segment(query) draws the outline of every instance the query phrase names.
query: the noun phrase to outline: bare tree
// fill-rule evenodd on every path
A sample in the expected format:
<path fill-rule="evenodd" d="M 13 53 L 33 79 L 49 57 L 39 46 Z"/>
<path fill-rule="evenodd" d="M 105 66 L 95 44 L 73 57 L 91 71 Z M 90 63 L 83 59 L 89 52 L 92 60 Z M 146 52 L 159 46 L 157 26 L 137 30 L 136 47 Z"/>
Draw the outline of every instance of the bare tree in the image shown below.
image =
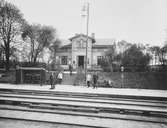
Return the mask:
<path fill-rule="evenodd" d="M 49 48 L 51 52 L 50 61 L 53 61 L 50 63 L 54 63 L 55 65 L 56 61 L 56 54 L 58 50 L 61 43 L 61 40 L 60 39 L 56 39 L 56 41 L 54 41 L 52 45 L 51 44 Z"/>
<path fill-rule="evenodd" d="M 0 60 L 2 60 L 3 56 L 2 58 L 3 53 L 3 49 L 0 44 Z"/>
<path fill-rule="evenodd" d="M 55 29 L 49 26 L 42 26 L 38 24 L 39 25 L 25 25 L 23 28 L 22 39 L 23 37 L 24 41 L 30 41 L 31 46 L 29 54 L 30 58 L 30 61 L 35 63 L 37 60 L 37 59 L 42 52 L 43 52 L 44 48 L 46 48 L 50 46 L 55 39 Z"/>
<path fill-rule="evenodd" d="M 5 67 L 7 71 L 8 71 L 10 67 L 9 62 L 11 54 L 10 53 L 11 47 L 11 43 L 15 43 L 17 38 L 16 38 L 20 33 L 21 24 L 22 24 L 24 20 L 23 19 L 22 15 L 20 11 L 16 6 L 5 1 L 0 1 L 0 40 L 2 41 L 2 45 L 1 45 L 4 51 L 5 55 L 6 63 L 6 67 Z"/>

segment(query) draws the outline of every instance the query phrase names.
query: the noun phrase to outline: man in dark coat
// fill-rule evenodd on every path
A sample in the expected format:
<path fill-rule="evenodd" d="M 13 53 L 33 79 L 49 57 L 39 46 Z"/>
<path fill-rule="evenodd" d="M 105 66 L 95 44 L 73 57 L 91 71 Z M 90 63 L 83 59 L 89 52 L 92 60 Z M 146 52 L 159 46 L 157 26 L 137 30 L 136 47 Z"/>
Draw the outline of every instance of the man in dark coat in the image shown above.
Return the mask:
<path fill-rule="evenodd" d="M 54 89 L 54 78 L 53 73 L 51 73 L 50 78 L 50 82 L 51 88 L 49 89 Z"/>
<path fill-rule="evenodd" d="M 93 88 L 97 88 L 98 75 L 96 71 L 93 75 Z"/>
<path fill-rule="evenodd" d="M 72 74 L 72 67 L 73 69 L 72 65 L 69 65 L 70 77 Z"/>

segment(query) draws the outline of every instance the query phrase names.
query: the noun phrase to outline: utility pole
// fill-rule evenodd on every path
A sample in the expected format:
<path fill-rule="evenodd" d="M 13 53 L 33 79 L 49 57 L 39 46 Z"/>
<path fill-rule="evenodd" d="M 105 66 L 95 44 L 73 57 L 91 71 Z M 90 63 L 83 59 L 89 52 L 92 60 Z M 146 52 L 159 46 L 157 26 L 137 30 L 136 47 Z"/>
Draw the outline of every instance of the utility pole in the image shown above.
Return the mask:
<path fill-rule="evenodd" d="M 89 42 L 88 38 L 89 40 L 88 34 L 89 36 L 89 3 L 87 3 L 85 7 L 85 4 L 84 7 L 82 11 L 87 13 L 81 16 L 83 16 L 87 18 L 86 23 L 86 37 L 87 35 L 86 42 L 86 50 L 85 63 L 85 80 L 86 82 L 87 70 L 88 56 L 88 40 Z"/>

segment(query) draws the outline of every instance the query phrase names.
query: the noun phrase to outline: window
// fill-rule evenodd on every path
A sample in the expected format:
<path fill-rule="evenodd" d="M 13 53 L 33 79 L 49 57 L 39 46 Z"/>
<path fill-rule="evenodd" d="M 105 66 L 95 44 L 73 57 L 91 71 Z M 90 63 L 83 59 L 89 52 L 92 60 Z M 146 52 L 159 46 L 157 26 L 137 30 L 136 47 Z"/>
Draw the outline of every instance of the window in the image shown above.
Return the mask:
<path fill-rule="evenodd" d="M 82 48 L 85 48 L 86 46 L 86 42 L 83 40 L 81 40 Z"/>
<path fill-rule="evenodd" d="M 102 61 L 103 63 L 104 57 L 103 56 L 97 56 L 97 65 L 101 65 Z"/>
<path fill-rule="evenodd" d="M 85 41 L 81 39 L 80 41 L 77 41 L 77 48 L 82 49 L 80 48 L 85 48 L 86 46 L 86 42 Z"/>
<path fill-rule="evenodd" d="M 67 65 L 67 56 L 61 56 L 61 64 L 63 65 Z"/>

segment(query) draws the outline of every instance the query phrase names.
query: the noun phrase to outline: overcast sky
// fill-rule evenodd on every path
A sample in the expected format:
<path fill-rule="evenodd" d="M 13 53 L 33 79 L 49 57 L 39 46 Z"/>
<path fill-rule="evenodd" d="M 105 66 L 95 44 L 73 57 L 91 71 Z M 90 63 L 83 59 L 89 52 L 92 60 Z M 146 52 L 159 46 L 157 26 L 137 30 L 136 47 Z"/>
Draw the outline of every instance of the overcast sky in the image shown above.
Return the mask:
<path fill-rule="evenodd" d="M 147 43 L 157 45 L 162 45 L 166 39 L 167 41 L 167 0 L 89 0 L 90 6 L 90 16 L 89 33 L 95 33 L 95 38 L 108 38 L 106 39 L 114 38 L 117 40 L 125 40 L 134 43 L 134 42 L 139 43 Z M 86 29 L 84 18 L 81 17 L 81 10 L 83 5 L 85 1 L 83 0 L 7 0 L 14 4 L 21 10 L 24 15 L 25 19 L 30 23 L 38 23 L 46 25 L 51 25 L 57 29 L 58 34 L 61 39 L 67 39 L 71 37 L 76 33 L 85 32 L 85 27 Z"/>

